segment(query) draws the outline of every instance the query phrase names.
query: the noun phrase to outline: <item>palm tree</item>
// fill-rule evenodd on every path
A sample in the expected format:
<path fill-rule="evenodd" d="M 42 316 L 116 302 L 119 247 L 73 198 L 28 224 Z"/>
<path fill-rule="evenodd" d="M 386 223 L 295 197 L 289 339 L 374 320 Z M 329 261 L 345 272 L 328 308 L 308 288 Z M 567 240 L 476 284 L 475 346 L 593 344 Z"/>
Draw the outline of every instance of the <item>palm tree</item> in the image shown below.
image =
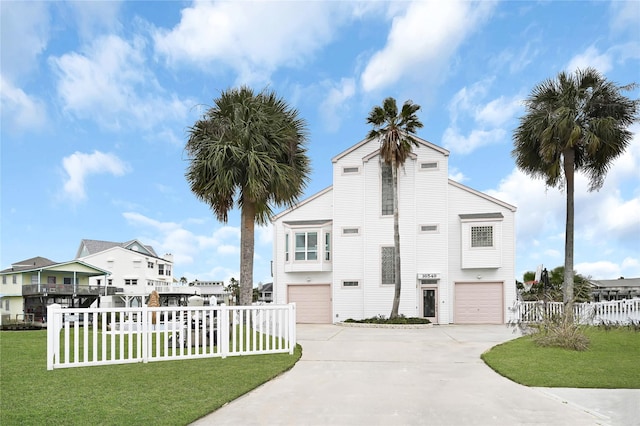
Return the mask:
<path fill-rule="evenodd" d="M 574 173 L 581 170 L 590 180 L 589 191 L 600 189 L 612 161 L 623 153 L 632 138 L 632 133 L 627 129 L 637 118 L 639 102 L 623 96 L 621 92 L 632 89 L 636 85 L 619 86 L 609 81 L 594 69 L 588 68 L 571 74 L 562 72 L 554 79 L 548 79 L 537 85 L 525 102 L 526 114 L 520 118 L 520 123 L 513 135 L 514 147 L 512 154 L 515 158 L 517 167 L 530 176 L 545 179 L 546 186 L 566 188 L 566 216 L 563 300 L 568 321 L 572 321 L 574 296 Z"/>
<path fill-rule="evenodd" d="M 228 212 L 237 205 L 241 211 L 240 296 L 240 305 L 250 305 L 252 300 L 254 244 L 254 224 L 267 224 L 272 213 L 272 206 L 289 206 L 296 202 L 307 184 L 310 172 L 310 161 L 306 154 L 307 123 L 298 116 L 298 112 L 271 91 L 264 90 L 258 94 L 248 87 L 227 89 L 190 129 L 186 149 L 189 160 L 186 177 L 194 194 L 209 205 L 218 219 L 225 224 L 228 220 Z"/>
<path fill-rule="evenodd" d="M 399 113 L 395 98 L 389 97 L 383 101 L 382 106 L 375 106 L 371 111 L 366 122 L 374 127 L 368 134 L 367 139 L 378 139 L 381 145 L 380 150 L 381 159 L 390 166 L 392 174 L 394 230 L 394 269 L 395 287 L 394 298 L 390 318 L 396 318 L 398 315 L 401 291 L 401 274 L 398 193 L 398 168 L 402 166 L 412 151 L 413 146 L 418 146 L 417 142 L 413 135 L 417 129 L 423 127 L 416 114 L 420 106 L 407 99 Z"/>

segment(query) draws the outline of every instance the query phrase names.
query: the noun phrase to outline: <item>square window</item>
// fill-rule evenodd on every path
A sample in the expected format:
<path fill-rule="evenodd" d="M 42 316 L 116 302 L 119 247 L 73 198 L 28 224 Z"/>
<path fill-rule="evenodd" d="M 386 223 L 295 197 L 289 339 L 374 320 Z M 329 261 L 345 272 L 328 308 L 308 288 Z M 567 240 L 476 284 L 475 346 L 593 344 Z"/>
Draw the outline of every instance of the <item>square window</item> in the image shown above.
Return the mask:
<path fill-rule="evenodd" d="M 471 226 L 471 248 L 486 247 L 493 247 L 493 226 Z"/>

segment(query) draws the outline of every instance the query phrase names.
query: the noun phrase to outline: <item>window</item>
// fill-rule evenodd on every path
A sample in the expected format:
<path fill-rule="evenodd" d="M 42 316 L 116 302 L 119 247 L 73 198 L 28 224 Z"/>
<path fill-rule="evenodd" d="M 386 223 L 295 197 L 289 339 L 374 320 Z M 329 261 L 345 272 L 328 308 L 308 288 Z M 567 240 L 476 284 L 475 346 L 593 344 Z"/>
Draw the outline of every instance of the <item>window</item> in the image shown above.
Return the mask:
<path fill-rule="evenodd" d="M 423 233 L 437 233 L 438 231 L 438 225 L 436 224 L 423 224 L 425 225 L 420 225 L 420 232 Z"/>
<path fill-rule="evenodd" d="M 344 236 L 352 236 L 359 235 L 359 228 L 355 227 L 356 228 L 343 228 L 342 232 Z"/>
<path fill-rule="evenodd" d="M 37 274 L 33 274 L 32 276 L 31 274 L 31 284 L 38 284 L 39 282 L 38 276 Z"/>
<path fill-rule="evenodd" d="M 342 283 L 342 287 L 345 288 L 355 288 L 359 287 L 359 281 L 343 281 Z"/>
<path fill-rule="evenodd" d="M 139 280 L 135 279 L 125 279 L 125 285 L 135 285 L 139 284 L 136 282 Z"/>
<path fill-rule="evenodd" d="M 346 166 L 348 167 L 343 167 L 343 174 L 355 174 L 359 173 L 359 167 L 355 166 Z"/>
<path fill-rule="evenodd" d="M 15 284 L 17 283 L 17 275 L 12 275 L 12 283 Z"/>
<path fill-rule="evenodd" d="M 6 298 L 8 299 L 5 299 L 5 310 L 8 311 L 10 310 L 10 299 Z"/>
<path fill-rule="evenodd" d="M 101 284 L 101 279 L 97 279 L 96 282 L 96 283 L 99 287 Z"/>
<path fill-rule="evenodd" d="M 63 284 L 66 285 L 72 285 L 73 283 L 73 279 L 70 277 L 64 277 L 63 280 Z M 78 283 L 78 279 L 76 277 L 76 284 Z"/>
<path fill-rule="evenodd" d="M 295 234 L 295 261 L 306 260 L 314 260 L 314 261 L 318 259 L 317 254 L 318 249 L 317 246 L 317 232 L 301 232 Z"/>
<path fill-rule="evenodd" d="M 289 262 L 289 233 L 286 233 L 285 236 L 285 261 Z"/>
<path fill-rule="evenodd" d="M 165 274 L 166 276 L 170 276 L 171 274 L 171 265 L 167 264 L 166 266 L 165 264 Z"/>
<path fill-rule="evenodd" d="M 395 284 L 395 265 L 394 267 L 395 248 L 392 246 L 388 247 L 381 247 L 381 284 Z"/>
<path fill-rule="evenodd" d="M 381 163 L 381 215 L 393 215 L 393 177 L 392 173 L 391 166 L 385 163 Z"/>
<path fill-rule="evenodd" d="M 327 232 L 323 235 L 325 235 L 325 261 L 330 261 L 331 259 L 330 251 L 331 237 L 329 232 Z"/>
<path fill-rule="evenodd" d="M 158 275 L 164 275 L 164 264 L 158 264 Z"/>
<path fill-rule="evenodd" d="M 107 279 L 107 285 L 111 286 L 113 281 L 112 279 Z"/>
<path fill-rule="evenodd" d="M 7 284 L 6 277 L 6 275 L 3 275 L 2 278 L 2 284 Z"/>
<path fill-rule="evenodd" d="M 56 277 L 54 276 L 48 276 L 47 279 L 47 284 L 56 284 Z"/>
<path fill-rule="evenodd" d="M 149 269 L 153 269 L 154 267 L 154 263 L 149 261 L 147 262 L 148 266 Z"/>
<path fill-rule="evenodd" d="M 434 162 L 425 162 L 420 164 L 420 170 L 437 170 L 438 168 L 438 162 L 432 161 Z"/>
<path fill-rule="evenodd" d="M 493 247 L 493 226 L 471 226 L 471 248 L 484 247 Z"/>

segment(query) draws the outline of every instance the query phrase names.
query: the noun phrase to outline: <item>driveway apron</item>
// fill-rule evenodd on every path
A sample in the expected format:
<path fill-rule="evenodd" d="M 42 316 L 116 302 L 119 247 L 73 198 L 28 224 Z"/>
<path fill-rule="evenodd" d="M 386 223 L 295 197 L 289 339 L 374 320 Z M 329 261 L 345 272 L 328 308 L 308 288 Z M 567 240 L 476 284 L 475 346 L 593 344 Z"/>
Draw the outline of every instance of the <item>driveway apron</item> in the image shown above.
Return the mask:
<path fill-rule="evenodd" d="M 605 425 L 626 424 L 634 417 L 620 417 L 609 411 L 604 412 L 571 402 L 571 389 L 564 395 L 553 394 L 553 390 L 521 386 L 495 373 L 479 358 L 482 353 L 497 344 L 519 336 L 504 325 L 447 325 L 418 329 L 400 329 L 345 327 L 336 325 L 299 325 L 296 333 L 304 352 L 300 361 L 289 371 L 197 421 L 194 425 L 494 425 Z M 639 394 L 633 391 L 624 396 L 628 408 Z M 605 408 L 615 408 L 617 395 L 611 394 Z"/>

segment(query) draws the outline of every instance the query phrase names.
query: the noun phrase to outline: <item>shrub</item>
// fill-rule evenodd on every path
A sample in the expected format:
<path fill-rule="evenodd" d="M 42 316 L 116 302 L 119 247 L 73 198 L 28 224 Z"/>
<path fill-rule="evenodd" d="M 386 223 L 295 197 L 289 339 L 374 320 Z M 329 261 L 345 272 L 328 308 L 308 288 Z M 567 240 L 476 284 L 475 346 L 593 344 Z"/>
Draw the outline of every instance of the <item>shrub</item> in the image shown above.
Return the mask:
<path fill-rule="evenodd" d="M 393 319 L 389 319 L 382 315 L 379 315 L 374 317 L 358 320 L 350 318 L 344 321 L 346 323 L 357 323 L 380 324 L 429 324 L 432 322 L 425 318 L 415 317 L 405 317 L 403 314 Z"/>
<path fill-rule="evenodd" d="M 590 342 L 589 338 L 584 334 L 584 327 L 574 322 L 568 321 L 564 315 L 562 316 L 554 316 L 545 318 L 541 323 L 531 325 L 534 331 L 532 338 L 537 345 L 545 347 L 556 347 L 578 351 L 583 351 L 588 349 Z"/>

